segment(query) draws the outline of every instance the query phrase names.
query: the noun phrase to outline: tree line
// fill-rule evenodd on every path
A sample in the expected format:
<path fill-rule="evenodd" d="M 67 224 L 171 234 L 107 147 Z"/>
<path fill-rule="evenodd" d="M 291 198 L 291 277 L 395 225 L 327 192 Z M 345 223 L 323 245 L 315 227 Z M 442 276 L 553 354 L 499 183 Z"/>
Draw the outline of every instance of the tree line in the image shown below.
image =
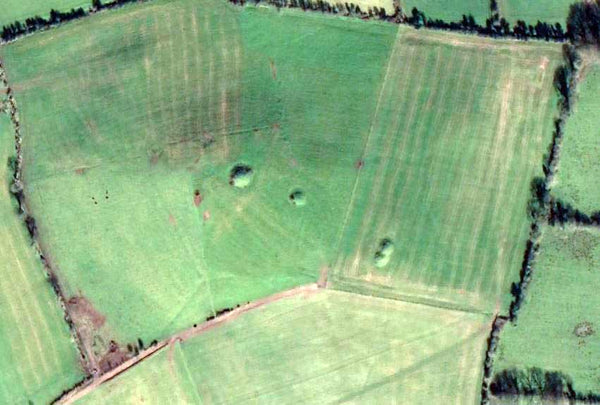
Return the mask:
<path fill-rule="evenodd" d="M 58 25 L 62 23 L 83 17 L 100 10 L 118 7 L 127 3 L 137 2 L 142 0 L 115 0 L 104 3 L 100 0 L 92 0 L 91 6 L 87 11 L 82 8 L 72 9 L 63 13 L 52 8 L 48 18 L 44 18 L 38 15 L 28 18 L 23 22 L 19 21 L 3 26 L 0 34 L 0 38 L 4 41 L 10 41 L 24 35 L 43 29 Z"/>
<path fill-rule="evenodd" d="M 264 3 L 277 7 L 298 8 L 307 11 L 314 11 L 358 17 L 364 19 L 377 19 L 402 24 L 408 24 L 418 28 L 422 27 L 479 34 L 483 36 L 500 37 L 509 37 L 524 40 L 531 38 L 561 42 L 567 39 L 576 44 L 589 43 L 600 44 L 600 0 L 572 4 L 567 19 L 567 32 L 560 23 L 553 24 L 537 20 L 536 24 L 529 24 L 519 19 L 513 26 L 500 15 L 497 0 L 490 0 L 491 15 L 481 26 L 471 14 L 463 15 L 460 21 L 446 21 L 429 17 L 421 10 L 414 8 L 407 15 L 399 6 L 395 7 L 393 14 L 389 15 L 383 7 L 370 7 L 364 10 L 354 3 L 342 2 L 332 3 L 322 0 L 250 0 L 253 4 Z M 115 0 L 104 3 L 100 0 L 92 0 L 91 7 L 87 11 L 82 8 L 72 9 L 66 12 L 62 12 L 52 9 L 48 19 L 38 16 L 27 18 L 24 22 L 16 21 L 3 27 L 0 36 L 6 42 L 29 33 L 88 15 L 97 11 L 118 7 L 125 4 L 145 0 Z M 245 5 L 249 0 L 228 0 L 237 5 Z"/>
<path fill-rule="evenodd" d="M 564 41 L 567 37 L 561 23 L 552 24 L 540 21 L 533 25 L 520 20 L 512 27 L 505 19 L 500 17 L 496 1 L 492 0 L 492 12 L 491 17 L 487 19 L 483 25 L 479 24 L 471 14 L 463 15 L 461 20 L 449 22 L 429 17 L 422 11 L 415 7 L 407 15 L 401 7 L 396 6 L 393 13 L 389 15 L 384 8 L 372 7 L 363 10 L 357 4 L 345 2 L 330 3 L 320 0 L 228 0 L 234 4 L 243 6 L 248 3 L 255 4 L 264 3 L 280 8 L 299 8 L 305 11 L 313 11 L 359 17 L 365 19 L 377 19 L 394 23 L 411 25 L 417 28 L 424 27 L 428 28 L 479 34 L 483 36 L 500 37 L 511 37 L 525 40 L 529 38 L 543 39 L 549 41 Z"/>
<path fill-rule="evenodd" d="M 565 399 L 597 403 L 600 399 L 600 395 L 592 393 L 580 393 L 575 391 L 571 378 L 567 375 L 558 371 L 553 371 L 543 370 L 535 367 L 523 370 L 513 368 L 504 370 L 496 374 L 491 384 L 490 388 L 492 393 L 497 396 L 516 396 L 520 395 L 535 396 L 550 400 Z"/>
<path fill-rule="evenodd" d="M 564 125 L 571 112 L 578 71 L 581 65 L 581 59 L 575 47 L 566 43 L 563 47 L 563 64 L 557 68 L 554 78 L 554 86 L 559 98 L 558 102 L 559 114 L 554 123 L 554 130 L 549 150 L 544 157 L 542 166 L 544 177 L 536 177 L 532 180 L 530 188 L 531 196 L 528 205 L 528 213 L 531 221 L 530 236 L 527 243 L 521 267 L 519 282 L 511 284 L 511 294 L 513 298 L 509 308 L 509 320 L 515 323 L 532 276 L 533 264 L 539 248 L 540 228 L 539 224 L 549 219 L 552 208 L 549 185 L 551 184 L 555 174 L 564 132 Z"/>

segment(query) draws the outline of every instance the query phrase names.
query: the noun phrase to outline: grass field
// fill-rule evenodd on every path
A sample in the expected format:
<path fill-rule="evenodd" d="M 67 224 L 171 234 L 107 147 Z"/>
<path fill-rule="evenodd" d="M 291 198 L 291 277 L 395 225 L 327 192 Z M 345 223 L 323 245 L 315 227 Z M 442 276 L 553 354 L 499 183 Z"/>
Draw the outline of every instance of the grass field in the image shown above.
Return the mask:
<path fill-rule="evenodd" d="M 414 7 L 425 13 L 428 18 L 441 19 L 447 22 L 457 22 L 461 20 L 463 15 L 472 15 L 478 24 L 485 26 L 485 20 L 491 16 L 489 1 L 483 0 L 452 0 L 448 1 L 432 0 L 400 0 L 400 4 L 405 14 L 410 16 Z"/>
<path fill-rule="evenodd" d="M 488 311 L 507 299 L 510 283 L 516 277 L 528 233 L 527 206 L 531 177 L 541 174 L 540 163 L 550 141 L 553 117 L 556 113 L 552 84 L 554 70 L 559 59 L 558 46 L 495 41 L 444 33 L 407 31 L 398 38 L 390 59 L 371 127 L 365 136 L 363 154 L 364 166 L 357 178 L 340 235 L 340 253 L 333 270 L 333 285 L 339 288 L 391 295 L 398 293 L 411 300 L 435 299 L 438 303 Z M 392 240 L 394 251 L 385 267 L 377 268 L 374 259 L 379 243 L 385 239 Z"/>
<path fill-rule="evenodd" d="M 91 6 L 91 0 L 16 0 L 2 0 L 2 11 L 0 14 L 0 29 L 5 25 L 18 21 L 23 22 L 28 18 L 38 15 L 44 18 L 48 18 L 51 8 L 63 12 L 74 8 L 83 7 L 85 10 Z"/>
<path fill-rule="evenodd" d="M 517 325 L 507 324 L 502 333 L 494 368 L 495 372 L 510 368 L 524 369 L 530 367 L 538 367 L 544 370 L 560 371 L 570 376 L 573 380 L 573 388 L 582 394 L 593 390 L 597 395 L 600 391 L 600 382 L 598 378 L 600 359 L 600 338 L 597 331 L 600 324 L 600 315 L 598 311 L 600 299 L 597 293 L 597 287 L 600 281 L 598 270 L 600 263 L 600 232 L 596 230 L 568 227 L 564 229 L 548 227 L 543 232 L 540 255 L 535 264 L 535 272 L 524 303 L 521 308 Z M 576 332 L 584 322 L 591 323 L 593 332 L 591 335 Z"/>
<path fill-rule="evenodd" d="M 578 96 L 574 105 L 574 110 L 566 124 L 559 168 L 552 191 L 557 198 L 588 214 L 600 210 L 600 191 L 595 180 L 600 176 L 600 163 L 598 159 L 600 152 L 600 121 L 597 112 L 600 107 L 600 101 L 597 96 L 600 89 L 600 64 L 591 61 L 583 70 L 583 78 L 578 86 Z"/>
<path fill-rule="evenodd" d="M 514 25 L 518 20 L 522 20 L 529 24 L 535 25 L 537 21 L 541 21 L 553 24 L 560 23 L 564 30 L 566 27 L 566 21 L 569 11 L 569 6 L 575 1 L 571 0 L 544 0 L 540 1 L 520 0 L 498 0 L 498 5 L 501 17 L 505 18 L 508 22 Z"/>
<path fill-rule="evenodd" d="M 66 323 L 62 318 L 61 310 L 49 284 L 45 279 L 42 266 L 32 247 L 23 223 L 16 213 L 16 205 L 8 190 L 8 186 L 12 173 L 7 164 L 9 157 L 14 156 L 14 133 L 7 114 L 0 113 L 0 177 L 2 185 L 0 191 L 0 368 L 0 403 L 7 404 L 36 403 L 47 403 L 57 396 L 62 390 L 70 386 L 83 377 L 83 370 L 79 367 L 75 346 L 71 339 Z"/>
<path fill-rule="evenodd" d="M 560 48 L 551 44 L 519 44 L 306 13 L 250 7 L 242 9 L 218 0 L 202 7 L 187 1 L 155 2 L 105 13 L 18 41 L 1 50 L 18 103 L 25 137 L 24 176 L 30 203 L 39 223 L 40 236 L 70 295 L 83 294 L 107 320 L 106 334 L 122 343 L 160 338 L 199 321 L 220 309 L 316 280 L 323 269 L 332 268 L 335 287 L 352 290 L 375 285 L 376 293 L 480 311 L 499 305 L 516 273 L 527 233 L 526 204 L 530 182 L 549 143 L 555 108 L 551 83 Z M 378 242 L 385 237 L 393 238 L 396 250 L 386 268 L 376 270 L 371 261 Z M 237 163 L 252 165 L 254 176 L 249 188 L 240 189 L 229 186 L 229 171 Z M 291 205 L 287 195 L 299 188 L 305 193 L 306 206 Z M 53 105 L 61 114 L 48 114 L 47 105 Z"/>
<path fill-rule="evenodd" d="M 217 327 L 181 343 L 175 343 L 144 363 L 105 384 L 77 403 L 193 403 L 274 403 L 350 403 L 471 404 L 478 404 L 483 355 L 489 320 L 482 316 L 331 291 L 321 291 L 310 295 L 288 298 L 242 315 L 230 323 Z"/>
<path fill-rule="evenodd" d="M 200 321 L 217 310 L 318 279 L 322 267 L 333 259 L 337 230 L 351 191 L 361 146 L 397 27 L 391 24 L 370 23 L 294 12 L 236 8 L 220 0 L 199 7 L 195 1 L 158 1 L 105 13 L 18 41 L 1 50 L 18 101 L 25 140 L 24 176 L 32 210 L 37 213 L 41 238 L 70 295 L 82 293 L 106 317 L 111 336 L 121 342 L 159 338 Z M 237 189 L 228 185 L 230 167 L 240 162 L 252 165 L 255 174 L 249 188 Z M 294 207 L 287 198 L 296 187 L 305 191 L 307 206 Z M 332 104 L 324 88 L 349 103 Z M 54 105 L 61 115 L 48 114 L 47 105 Z M 357 54 L 354 45 L 360 41 L 366 49 Z M 318 41 L 325 32 L 329 41 Z"/>

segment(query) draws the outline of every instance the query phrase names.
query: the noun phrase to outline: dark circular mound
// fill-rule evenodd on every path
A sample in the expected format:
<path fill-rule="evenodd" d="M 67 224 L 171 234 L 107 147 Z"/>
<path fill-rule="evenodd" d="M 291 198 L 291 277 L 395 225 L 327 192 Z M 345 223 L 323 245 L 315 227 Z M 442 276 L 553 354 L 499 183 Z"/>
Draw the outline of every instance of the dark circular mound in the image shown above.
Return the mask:
<path fill-rule="evenodd" d="M 233 186 L 238 188 L 242 188 L 247 187 L 250 183 L 254 174 L 253 170 L 250 166 L 242 164 L 237 164 L 231 169 L 230 173 L 230 177 L 229 184 Z"/>
<path fill-rule="evenodd" d="M 293 205 L 298 206 L 302 206 L 306 205 L 306 198 L 304 192 L 301 190 L 297 189 L 292 192 L 289 196 L 289 200 Z"/>

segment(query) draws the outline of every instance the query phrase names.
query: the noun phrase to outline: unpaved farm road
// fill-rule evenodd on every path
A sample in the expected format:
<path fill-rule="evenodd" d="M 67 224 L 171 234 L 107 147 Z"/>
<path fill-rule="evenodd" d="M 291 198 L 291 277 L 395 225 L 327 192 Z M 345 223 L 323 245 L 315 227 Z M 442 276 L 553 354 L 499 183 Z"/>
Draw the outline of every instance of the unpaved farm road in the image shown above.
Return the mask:
<path fill-rule="evenodd" d="M 277 301 L 293 296 L 305 294 L 315 294 L 322 288 L 316 283 L 312 283 L 287 290 L 256 300 L 240 306 L 230 311 L 194 327 L 187 329 L 157 343 L 141 352 L 136 356 L 130 359 L 108 372 L 90 380 L 82 385 L 66 393 L 52 404 L 63 405 L 71 404 L 94 390 L 104 383 L 109 381 L 153 355 L 166 347 L 178 342 L 182 342 L 216 327 L 233 320 L 244 313 Z"/>

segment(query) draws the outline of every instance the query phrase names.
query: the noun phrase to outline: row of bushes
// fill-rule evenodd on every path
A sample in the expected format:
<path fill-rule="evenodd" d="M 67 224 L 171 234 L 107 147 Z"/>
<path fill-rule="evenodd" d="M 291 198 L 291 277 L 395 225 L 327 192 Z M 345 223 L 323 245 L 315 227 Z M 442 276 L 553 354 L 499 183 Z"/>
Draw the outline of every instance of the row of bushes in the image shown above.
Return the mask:
<path fill-rule="evenodd" d="M 505 19 L 500 17 L 496 0 L 490 0 L 491 15 L 483 25 L 477 23 L 472 15 L 464 15 L 461 21 L 449 22 L 429 17 L 422 11 L 414 8 L 407 14 L 397 6 L 392 15 L 388 15 L 384 8 L 373 7 L 363 11 L 358 5 L 348 2 L 332 4 L 322 0 L 249 0 L 256 4 L 263 2 L 279 8 L 283 7 L 356 16 L 362 18 L 376 18 L 397 23 L 405 23 L 418 27 L 475 33 L 495 37 L 511 37 L 525 40 L 529 38 L 558 41 L 563 41 L 568 38 L 575 44 L 588 43 L 600 44 L 600 0 L 572 4 L 567 20 L 567 33 L 560 23 L 552 24 L 540 21 L 534 25 L 518 20 L 512 27 Z M 18 21 L 3 27 L 0 37 L 5 41 L 9 41 L 25 34 L 85 16 L 99 10 L 118 7 L 124 4 L 144 0 L 115 0 L 104 3 L 100 0 L 92 0 L 91 8 L 87 11 L 82 8 L 72 9 L 66 12 L 62 12 L 52 9 L 48 19 L 37 16 L 28 18 L 23 22 Z M 248 0 L 229 0 L 235 4 L 244 5 Z"/>
<path fill-rule="evenodd" d="M 566 399 L 594 403 L 600 402 L 600 395 L 592 393 L 579 393 L 574 390 L 571 378 L 567 375 L 558 371 L 549 371 L 535 367 L 524 370 L 516 369 L 515 368 L 504 370 L 496 374 L 489 388 L 493 394 L 499 396 L 515 396 L 520 395 L 537 396 L 543 399 L 552 400 Z"/>
<path fill-rule="evenodd" d="M 560 23 L 552 24 L 539 21 L 534 25 L 528 24 L 520 20 L 512 27 L 504 18 L 500 18 L 496 4 L 496 12 L 481 25 L 477 23 L 472 15 L 464 15 L 460 21 L 452 22 L 432 18 L 427 16 L 423 11 L 413 8 L 409 14 L 404 13 L 401 8 L 396 7 L 392 15 L 387 15 L 385 9 L 374 7 L 363 10 L 357 5 L 348 2 L 332 4 L 322 0 L 250 0 L 252 4 L 265 3 L 280 8 L 299 8 L 306 11 L 317 11 L 325 13 L 339 14 L 364 18 L 376 18 L 391 22 L 408 24 L 418 28 L 423 27 L 446 30 L 466 32 L 495 37 L 511 37 L 519 39 L 537 38 L 547 40 L 564 41 L 567 37 Z M 247 4 L 248 0 L 230 0 L 233 4 L 240 5 Z"/>
<path fill-rule="evenodd" d="M 507 321 L 516 322 L 521 307 L 524 301 L 528 287 L 531 281 L 533 272 L 533 264 L 539 250 L 540 228 L 540 223 L 548 218 L 552 209 L 549 186 L 553 179 L 557 166 L 563 135 L 564 124 L 571 111 L 573 95 L 576 83 L 577 73 L 581 62 L 574 45 L 564 44 L 563 49 L 564 64 L 555 71 L 554 87 L 559 97 L 559 116 L 555 121 L 555 127 L 549 151 L 544 157 L 543 164 L 544 177 L 535 177 L 530 185 L 531 196 L 528 206 L 528 212 L 531 222 L 530 231 L 521 265 L 519 281 L 511 285 L 511 293 L 513 297 L 507 317 L 497 317 L 493 325 L 488 344 L 484 366 L 484 375 L 482 387 L 482 404 L 488 404 L 490 392 L 495 395 L 524 395 L 563 396 L 566 388 L 571 386 L 567 384 L 568 380 L 558 373 L 543 373 L 538 369 L 532 369 L 527 372 L 512 370 L 506 370 L 495 375 L 492 382 L 493 364 L 500 333 Z M 572 389 L 567 393 L 574 395 Z"/>
<path fill-rule="evenodd" d="M 559 97 L 559 116 L 555 121 L 555 126 L 549 152 L 545 155 L 543 165 L 544 177 L 535 177 L 531 184 L 531 196 L 528 206 L 528 212 L 531 219 L 530 236 L 527 242 L 520 273 L 520 279 L 518 283 L 512 283 L 511 292 L 514 298 L 509 309 L 509 319 L 514 322 L 524 299 L 527 288 L 531 278 L 532 264 L 539 247 L 538 242 L 540 234 L 539 223 L 549 218 L 551 210 L 551 201 L 549 187 L 555 174 L 562 142 L 564 124 L 571 112 L 573 93 L 575 88 L 577 73 L 581 63 L 581 59 L 573 45 L 565 44 L 563 48 L 564 63 L 555 72 L 554 85 Z"/>
<path fill-rule="evenodd" d="M 28 18 L 23 22 L 17 21 L 3 27 L 0 36 L 3 41 L 10 41 L 24 35 L 43 29 L 86 16 L 90 13 L 105 9 L 118 7 L 127 3 L 137 2 L 143 0 L 114 0 L 109 2 L 103 3 L 99 0 L 92 0 L 91 7 L 87 11 L 82 8 L 72 9 L 70 11 L 62 12 L 52 9 L 50 11 L 49 18 L 43 18 L 38 15 Z"/>
<path fill-rule="evenodd" d="M 571 205 L 555 199 L 552 199 L 549 206 L 548 221 L 552 226 L 557 224 L 562 225 L 569 223 L 573 223 L 580 225 L 600 226 L 600 210 L 588 215 L 576 209 Z"/>
<path fill-rule="evenodd" d="M 508 319 L 507 317 L 497 315 L 494 320 L 491 330 L 490 335 L 487 340 L 487 345 L 486 354 L 484 362 L 483 379 L 482 381 L 481 400 L 482 405 L 485 405 L 489 403 L 489 397 L 492 373 L 493 373 L 493 363 L 495 356 L 501 332 Z"/>
<path fill-rule="evenodd" d="M 24 23 L 18 21 L 3 27 L 0 37 L 5 41 L 9 41 L 23 35 L 37 31 L 41 29 L 79 18 L 87 15 L 83 8 L 76 9 L 72 9 L 67 12 L 60 12 L 53 9 L 50 12 L 50 17 L 47 19 L 37 16 L 26 19 Z"/>

